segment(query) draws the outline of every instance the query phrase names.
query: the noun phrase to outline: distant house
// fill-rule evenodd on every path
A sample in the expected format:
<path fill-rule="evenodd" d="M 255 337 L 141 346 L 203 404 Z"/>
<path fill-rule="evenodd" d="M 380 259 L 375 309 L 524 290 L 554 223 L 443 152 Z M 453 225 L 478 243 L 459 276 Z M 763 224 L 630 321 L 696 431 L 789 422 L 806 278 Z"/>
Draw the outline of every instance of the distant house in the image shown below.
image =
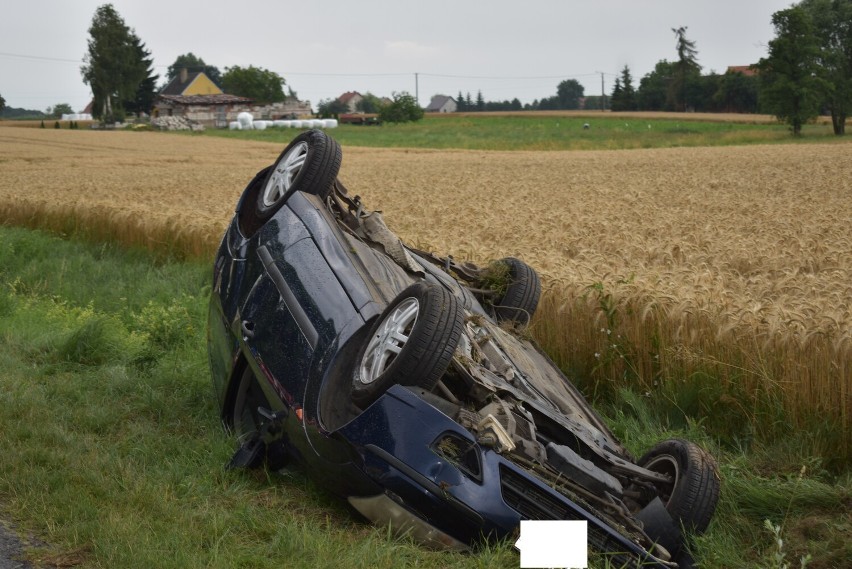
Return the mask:
<path fill-rule="evenodd" d="M 186 68 L 182 68 L 179 72 L 160 93 L 162 95 L 176 95 L 181 96 L 204 95 L 220 95 L 224 93 L 203 71 L 193 72 L 189 72 Z"/>
<path fill-rule="evenodd" d="M 452 97 L 443 95 L 436 95 L 432 97 L 429 105 L 425 109 L 426 112 L 451 113 L 457 111 L 457 102 Z"/>
<path fill-rule="evenodd" d="M 189 95 L 171 95 L 160 93 L 155 99 L 153 116 L 181 116 L 209 127 L 226 127 L 229 121 L 234 120 L 239 112 L 248 108 L 254 100 L 249 98 L 225 94 Z"/>
<path fill-rule="evenodd" d="M 758 74 L 758 70 L 752 66 L 729 66 L 726 71 L 726 73 L 741 73 L 745 76 L 755 76 Z"/>
<path fill-rule="evenodd" d="M 179 72 L 160 92 L 155 99 L 152 116 L 181 116 L 208 126 L 226 126 L 230 115 L 234 114 L 235 107 L 250 105 L 253 101 L 248 98 L 225 94 L 203 71 L 189 72 L 186 68 L 182 68 Z"/>
<path fill-rule="evenodd" d="M 266 119 L 293 118 L 312 114 L 310 104 L 291 98 L 284 101 L 261 106 L 255 105 L 253 99 L 236 95 L 226 94 L 202 72 L 189 73 L 184 69 L 155 97 L 153 116 L 180 116 L 199 123 L 207 127 L 226 128 L 229 122 L 234 121 L 239 113 L 244 111 L 252 113 L 255 119 Z"/>
<path fill-rule="evenodd" d="M 363 101 L 363 97 L 360 93 L 356 92 L 346 92 L 336 99 L 341 103 L 347 106 L 348 112 L 353 113 L 357 112 L 357 106 L 359 102 Z"/>

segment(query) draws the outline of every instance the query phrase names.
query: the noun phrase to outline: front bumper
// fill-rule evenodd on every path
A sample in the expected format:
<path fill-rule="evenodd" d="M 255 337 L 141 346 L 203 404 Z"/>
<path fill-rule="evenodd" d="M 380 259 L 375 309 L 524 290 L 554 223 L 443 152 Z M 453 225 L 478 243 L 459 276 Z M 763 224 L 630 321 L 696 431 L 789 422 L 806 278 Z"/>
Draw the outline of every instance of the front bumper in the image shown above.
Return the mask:
<path fill-rule="evenodd" d="M 467 551 L 470 547 L 428 523 L 387 494 L 380 494 L 372 497 L 349 497 L 348 501 L 359 512 L 378 526 L 390 526 L 396 534 L 408 535 L 419 543 L 438 549 L 445 549 L 455 551 Z"/>
<path fill-rule="evenodd" d="M 486 538 L 516 538 L 521 519 L 538 519 L 587 520 L 590 549 L 615 558 L 619 565 L 643 567 L 666 566 L 642 547 L 615 530 L 593 514 L 496 452 L 478 446 L 469 432 L 409 389 L 401 386 L 393 386 L 372 405 L 337 432 L 354 446 L 361 460 L 364 473 L 386 490 L 384 498 L 372 497 L 370 519 L 393 524 L 395 516 L 410 527 L 413 535 L 419 533 L 428 536 L 439 535 L 438 542 L 445 541 L 444 535 L 462 544 L 471 544 Z M 477 476 L 472 476 L 435 451 L 435 442 L 449 433 L 476 445 L 481 467 Z M 376 508 L 387 507 L 396 513 L 376 513 Z M 411 518 L 419 518 L 426 527 L 418 526 Z"/>

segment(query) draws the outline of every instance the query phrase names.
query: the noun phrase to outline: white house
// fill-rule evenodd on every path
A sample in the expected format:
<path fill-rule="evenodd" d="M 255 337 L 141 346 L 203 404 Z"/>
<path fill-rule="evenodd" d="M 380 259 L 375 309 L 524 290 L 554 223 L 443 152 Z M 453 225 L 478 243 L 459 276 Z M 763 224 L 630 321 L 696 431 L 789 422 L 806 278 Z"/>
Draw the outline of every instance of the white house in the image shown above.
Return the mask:
<path fill-rule="evenodd" d="M 457 103 L 452 97 L 443 95 L 436 95 L 433 96 L 429 105 L 425 109 L 426 112 L 452 113 L 457 111 Z"/>

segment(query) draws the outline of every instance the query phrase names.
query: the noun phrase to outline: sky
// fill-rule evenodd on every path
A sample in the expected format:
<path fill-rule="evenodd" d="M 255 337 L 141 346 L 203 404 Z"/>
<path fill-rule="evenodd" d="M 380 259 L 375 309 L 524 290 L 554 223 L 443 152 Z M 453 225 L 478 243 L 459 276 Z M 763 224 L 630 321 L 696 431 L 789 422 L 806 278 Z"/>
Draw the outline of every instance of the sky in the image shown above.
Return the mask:
<path fill-rule="evenodd" d="M 702 71 L 723 73 L 728 66 L 751 64 L 766 56 L 768 43 L 774 36 L 770 15 L 791 5 L 791 0 L 530 0 L 432 0 L 424 3 L 405 0 L 242 0 L 238 2 L 214 0 L 112 0 L 113 7 L 150 50 L 161 83 L 177 56 L 190 52 L 224 72 L 226 67 L 255 65 L 279 73 L 300 98 L 314 104 L 350 91 L 386 96 L 406 90 L 426 106 L 434 94 L 482 93 L 486 101 L 519 99 L 523 103 L 555 95 L 559 82 L 574 78 L 584 86 L 586 95 L 600 95 L 603 88 L 608 95 L 624 65 L 629 66 L 635 86 L 661 59 L 676 60 L 674 28 L 687 27 L 686 37 L 695 42 Z M 69 103 L 76 112 L 83 109 L 92 96 L 80 73 L 94 11 L 104 0 L 0 0 L 0 92 L 9 107 L 43 110 L 59 103 Z"/>

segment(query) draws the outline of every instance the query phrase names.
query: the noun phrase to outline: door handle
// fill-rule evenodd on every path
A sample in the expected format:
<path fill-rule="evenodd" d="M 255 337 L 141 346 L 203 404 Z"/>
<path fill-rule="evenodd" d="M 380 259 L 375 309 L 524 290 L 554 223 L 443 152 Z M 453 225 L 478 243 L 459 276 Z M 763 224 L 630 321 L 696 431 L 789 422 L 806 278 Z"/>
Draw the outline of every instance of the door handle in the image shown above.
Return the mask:
<path fill-rule="evenodd" d="M 247 320 L 243 320 L 241 323 L 241 329 L 244 339 L 250 339 L 254 338 L 255 333 L 254 332 L 254 322 Z"/>

